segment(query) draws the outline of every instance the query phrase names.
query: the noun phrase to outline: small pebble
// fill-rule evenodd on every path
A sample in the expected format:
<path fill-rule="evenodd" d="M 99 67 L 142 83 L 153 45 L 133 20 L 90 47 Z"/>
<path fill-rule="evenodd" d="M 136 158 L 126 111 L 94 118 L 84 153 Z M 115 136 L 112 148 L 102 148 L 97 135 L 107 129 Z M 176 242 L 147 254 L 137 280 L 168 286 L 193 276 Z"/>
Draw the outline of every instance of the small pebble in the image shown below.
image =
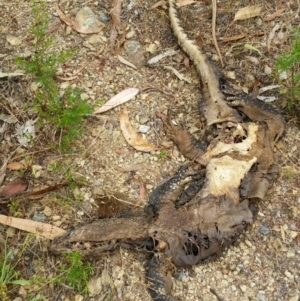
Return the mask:
<path fill-rule="evenodd" d="M 139 130 L 141 133 L 146 133 L 150 130 L 150 126 L 146 125 L 140 125 Z"/>
<path fill-rule="evenodd" d="M 33 222 L 34 221 L 42 222 L 45 221 L 45 215 L 40 213 L 35 213 L 33 217 L 32 218 Z"/>
<path fill-rule="evenodd" d="M 99 18 L 101 22 L 108 22 L 110 19 L 105 13 L 101 12 L 100 13 Z"/>
<path fill-rule="evenodd" d="M 257 300 L 260 301 L 266 301 L 266 297 L 264 293 L 260 292 L 257 294 Z"/>
<path fill-rule="evenodd" d="M 48 217 L 52 215 L 52 209 L 50 207 L 46 206 L 45 207 L 43 211 L 44 215 Z"/>
<path fill-rule="evenodd" d="M 292 278 L 292 274 L 288 271 L 286 271 L 283 273 L 287 276 L 285 277 Z"/>
<path fill-rule="evenodd" d="M 263 225 L 261 225 L 259 229 L 259 230 L 262 235 L 266 235 L 269 234 L 270 231 L 268 227 Z"/>
<path fill-rule="evenodd" d="M 75 295 L 75 301 L 81 301 L 85 298 L 83 296 L 79 295 Z"/>

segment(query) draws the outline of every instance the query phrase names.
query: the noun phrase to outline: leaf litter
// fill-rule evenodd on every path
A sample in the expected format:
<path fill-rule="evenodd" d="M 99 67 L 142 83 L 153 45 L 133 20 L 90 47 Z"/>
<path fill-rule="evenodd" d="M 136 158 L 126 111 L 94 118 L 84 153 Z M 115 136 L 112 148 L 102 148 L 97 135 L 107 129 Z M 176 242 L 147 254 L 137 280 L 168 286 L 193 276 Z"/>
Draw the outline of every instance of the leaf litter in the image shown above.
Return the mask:
<path fill-rule="evenodd" d="M 152 151 L 162 149 L 157 147 L 150 143 L 139 135 L 136 132 L 131 125 L 130 122 L 127 110 L 125 109 L 119 114 L 120 126 L 121 130 L 124 137 L 128 144 L 137 150 L 144 152 L 150 152 Z"/>
<path fill-rule="evenodd" d="M 138 94 L 139 90 L 140 89 L 134 88 L 129 88 L 120 92 L 113 97 L 102 106 L 100 108 L 96 108 L 93 113 L 93 114 L 97 114 L 105 112 L 122 104 L 130 100 Z"/>

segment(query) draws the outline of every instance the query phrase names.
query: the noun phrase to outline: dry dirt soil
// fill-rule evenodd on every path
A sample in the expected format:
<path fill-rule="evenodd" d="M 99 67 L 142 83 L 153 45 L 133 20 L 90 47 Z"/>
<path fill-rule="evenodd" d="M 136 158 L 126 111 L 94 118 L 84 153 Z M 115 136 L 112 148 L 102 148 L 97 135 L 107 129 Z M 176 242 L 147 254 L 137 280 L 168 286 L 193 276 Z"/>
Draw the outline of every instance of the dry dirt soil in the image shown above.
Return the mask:
<path fill-rule="evenodd" d="M 157 147 L 168 145 L 169 141 L 157 112 L 164 113 L 170 108 L 177 113 L 178 121 L 198 138 L 203 130 L 197 107 L 200 91 L 199 79 L 192 64 L 179 47 L 170 27 L 167 10 L 163 7 L 151 8 L 157 1 L 123 0 L 120 19 L 126 30 L 126 41 L 121 46 L 122 32 L 118 33 L 115 52 L 110 49 L 110 22 L 111 0 L 72 0 L 59 2 L 61 8 L 72 20 L 84 6 L 90 7 L 97 17 L 101 17 L 105 27 L 90 44 L 89 35 L 80 34 L 61 23 L 54 7 L 54 1 L 47 2 L 54 41 L 53 50 L 71 49 L 76 51 L 74 57 L 59 70 L 61 78 L 74 76 L 73 80 L 58 80 L 62 91 L 68 84 L 82 88 L 91 105 L 100 100 L 107 101 L 118 92 L 131 87 L 140 88 L 140 93 L 127 103 L 105 113 L 85 118 L 84 134 L 73 143 L 71 153 L 61 153 L 56 146 L 60 134 L 46 124 L 42 127 L 35 126 L 36 136 L 31 147 L 23 147 L 16 138 L 16 124 L 11 123 L 1 137 L 0 152 L 3 157 L 10 157 L 10 161 L 26 164 L 25 170 L 6 170 L 3 186 L 19 177 L 25 178 L 29 183 L 28 190 L 32 191 L 62 183 L 67 179 L 75 179 L 76 186 L 62 188 L 38 198 L 10 198 L 8 204 L 0 204 L 1 214 L 18 216 L 28 220 L 37 219 L 67 230 L 77 225 L 97 218 L 110 217 L 130 207 L 145 205 L 153 188 L 175 173 L 178 167 L 187 161 L 174 146 L 148 153 L 138 151 L 128 145 L 119 127 L 119 113 L 126 107 L 133 128 L 138 132 L 142 124 L 147 131 L 141 135 Z M 230 300 L 234 301 L 299 300 L 300 274 L 300 134 L 295 122 L 284 110 L 287 101 L 277 88 L 261 94 L 277 98 L 270 105 L 281 109 L 287 120 L 286 132 L 275 150 L 280 171 L 279 178 L 270 190 L 266 199 L 259 203 L 255 220 L 235 245 L 230 247 L 217 260 L 190 268 L 179 268 L 173 276 L 173 295 L 180 300 Z M 291 44 L 291 30 L 299 25 L 299 1 L 267 0 L 239 1 L 225 0 L 218 3 L 216 35 L 225 66 L 222 71 L 235 87 L 250 93 L 264 87 L 279 84 L 273 72 L 276 56 L 288 50 Z M 90 285 L 91 295 L 80 294 L 65 283 L 54 284 L 52 280 L 60 274 L 59 265 L 65 259 L 50 254 L 47 250 L 49 240 L 0 224 L 0 230 L 7 243 L 7 248 L 13 251 L 12 260 L 18 259 L 15 270 L 20 272 L 19 278 L 32 280 L 28 286 L 9 285 L 9 300 L 139 300 L 150 301 L 144 274 L 148 255 L 122 249 L 113 254 L 87 259 L 96 268 Z M 30 0 L 0 0 L 0 72 L 16 72 L 15 58 L 32 52 L 29 26 L 33 23 Z M 31 105 L 34 92 L 33 79 L 29 76 L 13 78 L 0 78 L 0 113 L 16 117 L 19 126 L 36 117 Z M 181 7 L 180 16 L 184 29 L 193 39 L 200 40 L 208 54 L 219 64 L 211 33 L 212 12 L 211 1 L 203 0 Z M 237 10 L 250 5 L 262 8 L 259 16 L 231 23 Z M 147 66 L 149 59 L 170 49 L 178 50 L 177 54 Z M 189 79 L 190 83 L 178 79 L 173 72 L 165 67 L 172 67 Z M 120 62 L 118 55 L 135 64 L 135 69 Z M 138 55 L 132 52 L 132 45 L 139 45 Z M 16 44 L 12 41 L 11 36 L 18 39 Z M 141 196 L 144 187 L 147 194 Z M 253 49 L 245 47 L 248 43 Z"/>

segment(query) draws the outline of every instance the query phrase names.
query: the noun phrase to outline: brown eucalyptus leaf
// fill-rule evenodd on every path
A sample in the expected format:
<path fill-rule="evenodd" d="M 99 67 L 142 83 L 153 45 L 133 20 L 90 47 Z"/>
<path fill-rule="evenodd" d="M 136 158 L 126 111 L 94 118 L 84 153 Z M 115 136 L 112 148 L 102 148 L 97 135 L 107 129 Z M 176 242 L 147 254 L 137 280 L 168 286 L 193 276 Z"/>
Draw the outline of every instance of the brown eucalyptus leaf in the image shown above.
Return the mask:
<path fill-rule="evenodd" d="M 279 16 L 281 16 L 285 9 L 283 8 L 278 10 L 272 14 L 265 17 L 264 20 L 265 22 L 270 21 L 274 19 Z"/>
<path fill-rule="evenodd" d="M 125 139 L 128 143 L 131 146 L 137 150 L 145 152 L 148 152 L 160 149 L 156 147 L 144 139 L 139 135 L 135 132 L 130 123 L 128 114 L 126 110 L 123 110 L 123 111 L 119 116 L 120 123 L 120 127 Z"/>
<path fill-rule="evenodd" d="M 9 163 L 7 166 L 8 169 L 13 170 L 19 170 L 24 169 L 27 167 L 23 164 L 18 162 L 11 162 L 13 163 Z"/>
<path fill-rule="evenodd" d="M 129 88 L 120 92 L 114 96 L 112 98 L 99 108 L 96 108 L 94 112 L 94 114 L 97 114 L 105 112 L 115 107 L 128 101 L 134 97 L 139 91 L 139 89 L 135 88 Z"/>
<path fill-rule="evenodd" d="M 4 186 L 3 191 L 2 189 L 1 195 L 6 197 L 20 193 L 26 190 L 28 186 L 28 184 L 27 180 L 22 178 L 19 178 L 14 181 Z"/>
<path fill-rule="evenodd" d="M 238 20 L 243 20 L 255 17 L 260 15 L 260 13 L 262 8 L 261 7 L 253 6 L 249 6 L 239 9 L 236 13 L 233 22 L 237 21 Z"/>

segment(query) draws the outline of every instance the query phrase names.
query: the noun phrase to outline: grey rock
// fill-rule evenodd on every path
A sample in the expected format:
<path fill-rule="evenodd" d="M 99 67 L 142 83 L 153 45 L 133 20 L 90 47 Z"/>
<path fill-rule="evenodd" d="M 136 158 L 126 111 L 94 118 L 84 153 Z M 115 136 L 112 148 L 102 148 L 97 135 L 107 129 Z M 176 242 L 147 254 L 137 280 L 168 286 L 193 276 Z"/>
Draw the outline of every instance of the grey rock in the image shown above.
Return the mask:
<path fill-rule="evenodd" d="M 138 67 L 142 66 L 146 64 L 146 60 L 144 54 L 144 52 L 142 46 L 138 41 L 135 40 L 125 41 L 124 48 L 127 56 L 127 60 L 132 63 Z"/>
<path fill-rule="evenodd" d="M 75 18 L 75 21 L 81 25 L 91 30 L 96 31 L 100 29 L 101 25 L 100 21 L 97 18 L 93 11 L 87 6 L 86 6 L 81 9 L 80 9 Z"/>

